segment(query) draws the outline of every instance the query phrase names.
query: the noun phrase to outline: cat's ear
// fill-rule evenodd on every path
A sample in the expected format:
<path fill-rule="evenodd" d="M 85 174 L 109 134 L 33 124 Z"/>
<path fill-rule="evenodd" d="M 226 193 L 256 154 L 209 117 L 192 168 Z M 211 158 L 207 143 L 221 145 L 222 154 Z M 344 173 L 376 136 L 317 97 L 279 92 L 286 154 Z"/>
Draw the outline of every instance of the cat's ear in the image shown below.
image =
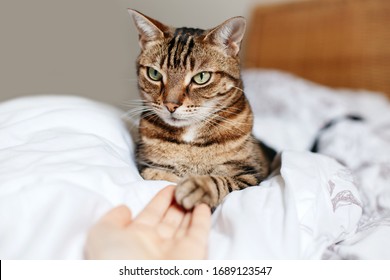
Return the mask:
<path fill-rule="evenodd" d="M 245 33 L 246 21 L 244 17 L 233 17 L 215 28 L 209 31 L 204 40 L 210 41 L 212 43 L 216 44 L 226 51 L 229 55 L 233 56 L 237 56 L 239 52 L 240 48 L 241 42 Z"/>
<path fill-rule="evenodd" d="M 148 44 L 164 38 L 164 33 L 170 28 L 154 19 L 148 17 L 137 11 L 132 9 L 128 9 L 129 14 L 131 15 L 138 30 L 139 34 L 139 43 L 142 49 L 145 49 Z"/>

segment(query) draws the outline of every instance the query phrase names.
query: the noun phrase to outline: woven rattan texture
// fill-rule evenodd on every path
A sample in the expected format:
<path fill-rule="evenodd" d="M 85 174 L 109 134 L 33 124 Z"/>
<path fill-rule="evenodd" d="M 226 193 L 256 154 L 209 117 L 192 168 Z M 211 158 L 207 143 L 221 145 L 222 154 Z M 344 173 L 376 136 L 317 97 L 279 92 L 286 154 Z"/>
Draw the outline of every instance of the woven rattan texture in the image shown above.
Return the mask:
<path fill-rule="evenodd" d="M 245 48 L 244 66 L 248 68 L 273 68 L 288 71 L 313 81 L 334 87 L 345 87 L 381 91 L 390 97 L 390 0 L 319 0 L 311 1 L 295 2 L 271 6 L 260 6 L 255 8 L 249 25 Z"/>

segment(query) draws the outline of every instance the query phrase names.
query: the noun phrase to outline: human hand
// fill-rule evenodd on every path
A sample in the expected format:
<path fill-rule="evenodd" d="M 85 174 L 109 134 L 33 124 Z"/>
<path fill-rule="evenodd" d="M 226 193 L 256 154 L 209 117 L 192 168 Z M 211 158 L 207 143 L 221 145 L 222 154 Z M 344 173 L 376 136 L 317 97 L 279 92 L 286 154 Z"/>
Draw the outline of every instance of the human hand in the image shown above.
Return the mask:
<path fill-rule="evenodd" d="M 168 186 L 159 192 L 136 218 L 133 219 L 131 212 L 126 206 L 119 206 L 113 209 L 100 219 L 97 224 L 93 226 L 89 233 L 86 244 L 86 257 L 89 259 L 205 259 L 207 256 L 207 245 L 208 235 L 210 228 L 211 214 L 210 209 L 207 205 L 203 204 L 196 206 L 192 212 L 188 212 L 183 209 L 174 202 L 174 186 Z"/>

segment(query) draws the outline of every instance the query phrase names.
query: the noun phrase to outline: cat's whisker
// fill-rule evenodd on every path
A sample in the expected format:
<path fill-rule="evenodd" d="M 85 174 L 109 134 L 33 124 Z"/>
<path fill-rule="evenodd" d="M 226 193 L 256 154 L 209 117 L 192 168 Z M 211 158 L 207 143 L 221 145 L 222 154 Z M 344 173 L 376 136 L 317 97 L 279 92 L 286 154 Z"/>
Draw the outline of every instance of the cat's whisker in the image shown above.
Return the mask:
<path fill-rule="evenodd" d="M 241 121 L 236 120 L 238 119 L 233 119 L 233 120 L 222 116 L 218 114 L 214 114 L 215 117 L 216 115 L 216 119 L 220 120 L 226 123 L 230 123 L 236 125 L 247 125 L 247 122 Z M 229 111 L 227 111 L 225 112 L 230 113 L 236 116 L 240 116 L 242 114 L 238 113 L 233 113 Z"/>
<path fill-rule="evenodd" d="M 145 106 L 149 106 L 153 103 L 152 102 L 143 100 L 127 100 L 129 101 L 124 101 L 119 105 L 126 107 L 134 107 Z"/>
<path fill-rule="evenodd" d="M 211 120 L 216 124 L 222 125 L 224 128 L 228 129 L 232 129 L 232 128 L 240 130 L 242 133 L 243 131 L 237 126 L 240 125 L 247 125 L 247 123 L 242 122 L 235 120 L 231 120 L 214 113 L 212 118 L 209 117 L 209 120 Z"/>
<path fill-rule="evenodd" d="M 149 106 L 139 106 L 132 108 L 126 111 L 128 112 L 141 111 L 141 112 L 144 111 L 152 110 L 153 109 Z"/>
<path fill-rule="evenodd" d="M 157 121 L 159 117 L 154 113 L 156 112 L 150 112 L 149 114 L 144 116 L 144 117 L 148 117 L 150 121 L 152 121 L 153 124 Z M 141 125 L 140 124 L 140 128 L 147 127 L 151 128 L 147 125 L 143 126 Z"/>
<path fill-rule="evenodd" d="M 241 128 L 236 125 L 248 125 L 243 123 L 229 120 L 225 118 L 221 117 L 217 115 L 216 117 L 210 119 L 210 115 L 206 114 L 198 114 L 196 120 L 197 123 L 202 123 L 202 122 L 216 128 L 222 128 L 226 130 L 230 130 L 233 129 L 237 130 L 242 133 L 245 133 Z M 219 129 L 215 130 L 219 133 Z"/>
<path fill-rule="evenodd" d="M 149 107 L 135 107 L 126 111 L 127 113 L 140 112 L 151 110 L 151 108 Z"/>
<path fill-rule="evenodd" d="M 229 109 L 215 109 L 215 107 L 209 107 L 210 109 L 214 109 L 217 110 L 209 115 L 211 115 L 215 117 L 217 119 L 226 123 L 230 123 L 233 125 L 247 125 L 247 123 L 246 122 L 242 122 L 237 120 L 236 119 L 232 120 L 229 119 L 219 115 L 218 113 L 222 112 L 223 113 L 227 113 L 236 116 L 238 116 L 242 114 L 240 113 L 231 112 Z"/>
<path fill-rule="evenodd" d="M 245 133 L 240 127 L 236 126 L 236 123 L 232 123 L 232 125 L 228 125 L 230 124 L 225 120 L 217 119 L 215 119 L 208 120 L 213 123 L 215 127 L 219 127 L 221 126 L 226 130 L 233 130 L 231 129 L 237 130 L 242 133 L 245 134 Z"/>
<path fill-rule="evenodd" d="M 244 90 L 238 87 L 234 86 L 232 87 L 240 91 L 245 94 Z"/>
<path fill-rule="evenodd" d="M 132 119 L 134 118 L 139 119 L 141 114 L 144 113 L 148 114 L 149 113 L 154 113 L 154 111 L 152 109 L 148 108 L 136 108 L 131 110 L 130 110 L 126 112 L 122 115 L 122 117 L 128 119 Z"/>
<path fill-rule="evenodd" d="M 149 107 L 145 106 L 141 107 L 135 107 L 131 109 L 127 110 L 123 113 L 123 115 L 134 116 L 138 116 L 142 114 L 144 112 L 153 111 L 153 109 Z"/>
<path fill-rule="evenodd" d="M 239 115 L 242 113 L 240 112 L 237 113 L 233 111 L 237 108 L 233 107 L 226 108 L 221 104 L 219 103 L 215 104 L 220 106 L 216 107 L 218 106 L 202 106 L 202 107 L 209 109 L 214 112 L 211 114 L 215 114 L 219 112 L 228 113 L 232 115 Z"/>

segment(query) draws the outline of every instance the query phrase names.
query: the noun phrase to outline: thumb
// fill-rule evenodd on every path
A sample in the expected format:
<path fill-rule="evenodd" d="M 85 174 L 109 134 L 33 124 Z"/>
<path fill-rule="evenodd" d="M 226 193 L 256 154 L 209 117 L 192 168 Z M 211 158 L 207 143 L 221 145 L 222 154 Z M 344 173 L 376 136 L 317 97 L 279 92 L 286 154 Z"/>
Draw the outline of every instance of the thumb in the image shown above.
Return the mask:
<path fill-rule="evenodd" d="M 132 215 L 131 211 L 128 207 L 124 205 L 120 205 L 112 209 L 103 216 L 100 220 L 100 222 L 110 224 L 114 226 L 124 227 L 128 225 L 131 221 L 132 219 Z"/>

